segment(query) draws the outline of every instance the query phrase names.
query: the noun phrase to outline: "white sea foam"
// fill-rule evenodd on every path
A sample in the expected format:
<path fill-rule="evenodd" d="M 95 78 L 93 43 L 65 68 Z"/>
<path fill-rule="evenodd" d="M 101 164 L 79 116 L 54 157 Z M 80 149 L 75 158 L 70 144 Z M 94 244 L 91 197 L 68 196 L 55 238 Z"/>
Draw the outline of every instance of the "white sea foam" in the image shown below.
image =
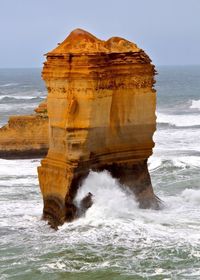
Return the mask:
<path fill-rule="evenodd" d="M 148 166 L 149 170 L 153 171 L 151 170 L 156 170 L 158 168 L 162 165 L 162 159 L 161 159 L 157 157 L 150 157 L 148 160 Z"/>
<path fill-rule="evenodd" d="M 139 209 L 133 194 L 124 190 L 116 180 L 112 178 L 108 172 L 91 172 L 78 191 L 77 202 L 90 191 L 94 194 L 94 203 L 83 218 L 77 220 L 72 223 L 61 226 L 57 232 L 50 229 L 46 222 L 40 220 L 43 205 L 38 186 L 35 179 L 37 174 L 36 168 L 39 164 L 39 160 L 25 160 L 15 161 L 0 160 L 0 178 L 6 183 L 5 176 L 11 175 L 12 185 L 1 186 L 0 221 L 1 230 L 7 233 L 6 237 L 2 239 L 2 246 L 9 249 L 13 253 L 18 248 L 17 254 L 12 253 L 13 268 L 20 269 L 20 273 L 24 273 L 18 261 L 22 256 L 26 256 L 22 265 L 28 265 L 28 260 L 32 259 L 32 266 L 36 266 L 40 271 L 46 273 L 91 271 L 100 270 L 106 267 L 112 267 L 129 274 L 136 270 L 144 276 L 143 270 L 140 266 L 141 262 L 148 262 L 149 258 L 153 261 L 154 274 L 165 279 L 168 272 L 159 260 L 160 254 L 167 255 L 170 251 L 170 257 L 177 254 L 171 249 L 175 247 L 177 251 L 185 250 L 191 252 L 191 258 L 199 258 L 196 247 L 200 246 L 199 222 L 200 204 L 200 191 L 192 189 L 177 191 L 176 195 L 163 194 L 161 198 L 165 204 L 164 209 L 160 211 Z M 146 275 L 152 276 L 152 266 L 145 270 Z M 6 251 L 4 255 L 5 261 L 10 259 L 10 251 Z M 154 170 L 159 164 L 152 163 Z M 32 175 L 34 180 L 30 182 Z M 129 261 L 127 266 L 127 257 Z M 156 259 L 156 263 L 152 260 Z"/>
<path fill-rule="evenodd" d="M 200 205 L 200 190 L 190 189 L 185 189 L 182 193 L 181 195 L 184 201 L 190 203 L 192 203 L 192 205 Z"/>
<path fill-rule="evenodd" d="M 198 156 L 177 156 L 179 157 L 172 156 L 168 155 L 170 156 L 161 157 L 153 156 L 149 158 L 148 162 L 148 166 L 150 171 L 155 171 L 159 168 L 161 167 L 165 167 L 166 165 L 170 165 L 171 167 L 175 167 L 183 169 L 188 168 L 199 168 L 200 166 L 200 157 Z"/>
<path fill-rule="evenodd" d="M 12 160 L 0 159 L 0 178 L 8 177 L 13 176 L 32 176 L 37 175 L 37 167 L 40 163 L 40 161 L 39 159 L 27 160 Z"/>
<path fill-rule="evenodd" d="M 193 100 L 191 101 L 192 103 L 190 107 L 192 109 L 196 109 L 200 110 L 200 100 Z"/>
<path fill-rule="evenodd" d="M 198 156 L 182 156 L 180 157 L 179 157 L 175 159 L 173 159 L 174 166 L 178 166 L 180 165 L 186 167 L 192 166 L 195 167 L 200 167 L 200 157 Z"/>
<path fill-rule="evenodd" d="M 165 114 L 163 113 L 157 112 L 157 123 L 166 124 L 167 124 L 178 127 L 185 127 L 200 126 L 200 114 L 198 115 L 194 115 L 190 114 L 186 115 L 175 115 Z"/>
<path fill-rule="evenodd" d="M 37 100 L 36 102 L 27 104 L 28 103 L 8 104 L 0 104 L 0 112 L 5 115 L 11 112 L 12 112 L 12 115 L 18 114 L 18 115 L 22 114 L 22 110 L 27 112 L 31 112 L 31 110 L 33 110 L 36 106 L 38 104 Z"/>
<path fill-rule="evenodd" d="M 181 156 L 199 156 L 200 154 L 200 129 L 196 127 L 192 127 L 185 129 L 184 127 L 176 129 L 171 129 L 171 127 L 167 127 L 164 129 L 160 129 L 158 128 L 153 137 L 155 144 L 155 146 L 153 152 L 153 156 L 157 156 L 159 158 L 168 158 L 170 157 L 177 158 Z"/>

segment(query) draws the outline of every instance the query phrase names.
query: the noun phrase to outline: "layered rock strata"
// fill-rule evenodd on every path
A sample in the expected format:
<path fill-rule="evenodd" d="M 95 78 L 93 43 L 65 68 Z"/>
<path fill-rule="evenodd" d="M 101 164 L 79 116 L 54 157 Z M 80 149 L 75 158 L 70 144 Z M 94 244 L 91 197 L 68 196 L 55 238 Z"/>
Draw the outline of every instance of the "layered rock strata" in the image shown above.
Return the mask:
<path fill-rule="evenodd" d="M 41 165 L 38 169 L 40 186 L 44 201 L 44 217 L 52 221 L 57 225 L 62 224 L 68 219 L 68 205 L 72 205 L 77 191 L 83 180 L 88 174 L 90 169 L 98 171 L 107 170 L 123 185 L 133 191 L 141 207 L 146 208 L 151 207 L 158 208 L 158 202 L 153 191 L 147 165 L 147 160 L 152 153 L 153 143 L 152 137 L 156 127 L 155 109 L 156 105 L 156 93 L 153 87 L 155 71 L 150 59 L 143 50 L 139 48 L 133 43 L 118 37 L 113 37 L 106 41 L 98 39 L 89 33 L 80 29 L 76 29 L 56 48 L 47 54 L 47 60 L 44 64 L 42 75 L 48 90 L 47 103 L 50 129 L 49 149 L 47 157 L 41 161 Z"/>
<path fill-rule="evenodd" d="M 44 157 L 47 153 L 49 144 L 48 126 L 47 107 L 46 101 L 43 101 L 35 110 L 36 114 L 20 116 L 11 116 L 9 119 L 8 124 L 0 128 L 0 158 L 8 158 L 12 159 L 25 158 Z"/>

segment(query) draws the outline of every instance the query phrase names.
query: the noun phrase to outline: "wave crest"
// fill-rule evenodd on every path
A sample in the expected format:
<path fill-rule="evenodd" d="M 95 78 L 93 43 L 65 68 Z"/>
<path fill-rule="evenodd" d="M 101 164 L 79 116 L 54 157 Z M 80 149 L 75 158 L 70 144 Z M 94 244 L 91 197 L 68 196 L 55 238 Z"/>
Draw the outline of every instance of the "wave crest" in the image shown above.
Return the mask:
<path fill-rule="evenodd" d="M 159 168 L 166 167 L 170 167 L 183 169 L 192 167 L 193 168 L 199 168 L 200 166 L 200 161 L 198 156 L 184 156 L 172 158 L 167 158 L 169 159 L 163 158 L 163 159 L 159 157 L 159 158 L 153 156 L 149 158 L 148 163 L 149 169 L 150 171 L 154 171 L 158 169 Z"/>
<path fill-rule="evenodd" d="M 16 86 L 20 84 L 18 83 L 8 83 L 0 85 L 0 87 L 7 87 Z"/>
<path fill-rule="evenodd" d="M 44 99 L 44 97 L 34 96 L 36 97 L 30 96 L 13 96 L 7 95 L 4 95 L 0 96 L 0 102 L 5 103 L 13 103 L 17 102 L 28 101 L 28 100 L 33 101 L 33 100 L 38 101 L 39 99 L 39 101 Z"/>
<path fill-rule="evenodd" d="M 196 109 L 200 110 L 200 100 L 191 100 L 192 103 L 190 107 L 192 109 Z"/>
<path fill-rule="evenodd" d="M 160 124 L 167 124 L 171 126 L 182 127 L 189 127 L 200 126 L 200 115 L 194 114 L 193 115 L 191 114 L 185 115 L 187 114 L 181 115 L 173 115 L 165 114 L 157 112 L 157 123 Z"/>
<path fill-rule="evenodd" d="M 186 189 L 182 192 L 181 197 L 187 202 L 191 202 L 191 203 L 199 205 L 200 203 L 200 190 L 188 189 L 188 188 Z"/>

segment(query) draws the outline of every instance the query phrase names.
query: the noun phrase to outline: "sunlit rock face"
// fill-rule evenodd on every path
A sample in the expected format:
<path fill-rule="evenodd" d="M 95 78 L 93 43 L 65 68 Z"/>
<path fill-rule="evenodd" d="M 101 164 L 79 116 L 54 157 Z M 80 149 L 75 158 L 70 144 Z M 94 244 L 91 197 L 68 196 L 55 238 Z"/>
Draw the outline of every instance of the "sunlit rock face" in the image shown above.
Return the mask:
<path fill-rule="evenodd" d="M 147 165 L 147 159 L 152 154 L 153 142 L 152 137 L 156 127 L 155 109 L 156 105 L 156 93 L 153 87 L 155 71 L 150 59 L 143 50 L 138 48 L 135 44 L 118 37 L 113 37 L 106 41 L 100 40 L 84 30 L 76 29 L 56 48 L 47 54 L 47 60 L 44 64 L 42 75 L 48 90 L 47 106 L 49 121 L 49 149 L 47 157 L 42 162 L 38 169 L 40 185 L 44 200 L 44 218 L 55 224 L 61 224 L 68 219 L 67 214 L 68 204 L 72 203 L 78 188 L 91 169 L 98 171 L 106 169 L 110 171 L 111 175 L 118 179 L 120 183 L 130 188 L 135 195 L 141 207 L 157 207 L 158 203 L 153 191 Z"/>
<path fill-rule="evenodd" d="M 47 153 L 48 149 L 48 128 L 47 105 L 45 100 L 35 110 L 36 113 L 31 115 L 17 116 L 11 116 L 7 124 L 0 129 L 0 158 L 10 158 L 14 159 L 25 158 L 44 157 Z"/>

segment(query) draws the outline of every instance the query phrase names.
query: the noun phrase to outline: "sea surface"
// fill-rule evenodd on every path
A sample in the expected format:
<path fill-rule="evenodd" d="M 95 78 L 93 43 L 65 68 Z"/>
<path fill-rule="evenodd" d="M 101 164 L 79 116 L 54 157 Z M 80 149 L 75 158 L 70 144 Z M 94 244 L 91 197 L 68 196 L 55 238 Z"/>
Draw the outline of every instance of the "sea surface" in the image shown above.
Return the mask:
<path fill-rule="evenodd" d="M 57 280 L 66 279 L 73 280 L 104 279 L 108 280 L 141 279 L 167 280 L 172 279 L 200 279 L 200 66 L 163 66 L 157 67 L 158 73 L 156 86 L 157 92 L 157 130 L 154 136 L 155 146 L 153 155 L 148 162 L 154 189 L 157 195 L 163 200 L 164 208 L 159 211 L 139 209 L 137 203 L 131 195 L 125 192 L 113 178 L 106 172 L 99 173 L 91 172 L 78 193 L 77 200 L 79 200 L 90 190 L 95 196 L 95 202 L 84 217 L 72 223 L 63 225 L 58 231 L 52 230 L 41 218 L 43 204 L 38 182 L 36 168 L 40 163 L 40 159 L 26 160 L 8 160 L 0 159 L 0 280 L 8 279 L 23 280 Z M 4 125 L 11 114 L 29 114 L 46 95 L 46 91 L 40 76 L 40 69 L 0 69 L 0 124 Z"/>

